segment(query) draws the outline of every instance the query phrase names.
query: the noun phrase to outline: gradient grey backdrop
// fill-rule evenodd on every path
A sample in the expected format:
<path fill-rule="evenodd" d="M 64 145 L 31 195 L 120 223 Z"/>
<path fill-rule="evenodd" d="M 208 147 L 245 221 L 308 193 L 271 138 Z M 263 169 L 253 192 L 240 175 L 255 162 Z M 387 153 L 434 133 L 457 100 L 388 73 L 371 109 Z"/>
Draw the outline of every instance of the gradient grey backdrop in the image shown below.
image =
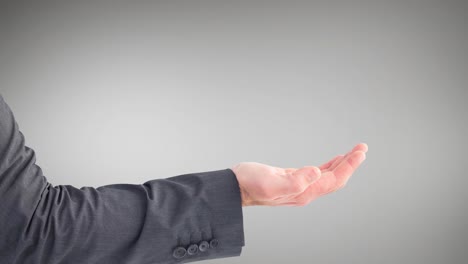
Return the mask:
<path fill-rule="evenodd" d="M 462 1 L 313 2 L 234 1 L 94 2 L 55 3 L 11 1 L 2 4 L 0 18 L 0 91 L 13 110 L 28 145 L 35 149 L 40 167 L 53 185 L 97 186 L 116 183 L 137 183 L 186 173 L 222 169 L 242 161 L 255 161 L 282 167 L 317 166 L 361 141 L 369 144 L 367 159 L 343 190 L 318 199 L 305 207 L 244 207 L 246 245 L 241 257 L 207 261 L 211 263 L 342 263 L 468 263 L 467 153 L 468 5 Z"/>

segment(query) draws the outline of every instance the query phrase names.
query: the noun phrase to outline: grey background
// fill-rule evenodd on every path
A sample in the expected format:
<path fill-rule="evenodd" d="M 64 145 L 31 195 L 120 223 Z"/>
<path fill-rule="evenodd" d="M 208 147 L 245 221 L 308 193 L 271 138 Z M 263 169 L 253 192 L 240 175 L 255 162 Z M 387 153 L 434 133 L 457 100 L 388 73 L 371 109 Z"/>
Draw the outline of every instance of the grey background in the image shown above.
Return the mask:
<path fill-rule="evenodd" d="M 97 186 L 116 183 L 136 183 L 192 172 L 222 169 L 242 161 L 255 161 L 282 167 L 316 166 L 364 141 L 370 146 L 367 158 L 344 189 L 321 198 L 304 207 L 244 207 L 246 245 L 240 258 L 205 261 L 209 263 L 284 263 L 292 260 L 296 263 L 466 263 L 468 256 L 467 177 L 466 173 L 468 74 L 468 4 L 462 1 L 352 1 L 334 2 L 262 1 L 110 2 L 58 1 L 54 3 L 2 2 L 0 17 L 0 91 L 13 110 L 28 145 L 36 151 L 38 163 L 51 183 L 80 186 Z"/>

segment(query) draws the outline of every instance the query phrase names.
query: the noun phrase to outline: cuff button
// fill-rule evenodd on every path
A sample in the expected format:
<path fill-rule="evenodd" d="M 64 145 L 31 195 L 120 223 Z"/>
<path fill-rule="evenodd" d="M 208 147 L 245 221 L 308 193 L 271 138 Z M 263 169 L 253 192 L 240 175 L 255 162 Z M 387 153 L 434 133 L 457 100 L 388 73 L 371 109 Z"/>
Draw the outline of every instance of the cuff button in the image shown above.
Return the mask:
<path fill-rule="evenodd" d="M 183 247 L 176 247 L 178 248 L 174 249 L 173 253 L 173 257 L 177 258 L 178 259 L 183 258 L 186 254 L 187 252 L 185 248 Z"/>
<path fill-rule="evenodd" d="M 200 242 L 199 246 L 199 250 L 202 252 L 207 251 L 210 245 L 209 244 L 207 241 L 203 241 L 201 242 Z"/>
<path fill-rule="evenodd" d="M 210 247 L 212 248 L 216 248 L 219 244 L 219 243 L 218 239 L 212 239 L 210 242 Z"/>
<path fill-rule="evenodd" d="M 195 255 L 198 251 L 198 245 L 194 244 L 192 244 L 188 247 L 187 252 L 190 255 Z"/>

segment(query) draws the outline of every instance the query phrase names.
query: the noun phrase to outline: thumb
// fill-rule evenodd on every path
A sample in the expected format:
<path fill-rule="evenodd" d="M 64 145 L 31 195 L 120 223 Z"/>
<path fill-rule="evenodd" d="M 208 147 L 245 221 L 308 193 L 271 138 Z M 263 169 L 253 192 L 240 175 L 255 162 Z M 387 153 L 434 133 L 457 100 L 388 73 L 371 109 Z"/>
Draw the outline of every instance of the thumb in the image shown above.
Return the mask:
<path fill-rule="evenodd" d="M 318 180 L 321 176 L 321 171 L 318 167 L 312 166 L 306 166 L 301 168 L 300 168 L 295 171 L 291 174 L 290 175 L 290 182 L 292 187 L 290 191 L 292 193 L 300 193 L 304 191 L 311 184 Z"/>

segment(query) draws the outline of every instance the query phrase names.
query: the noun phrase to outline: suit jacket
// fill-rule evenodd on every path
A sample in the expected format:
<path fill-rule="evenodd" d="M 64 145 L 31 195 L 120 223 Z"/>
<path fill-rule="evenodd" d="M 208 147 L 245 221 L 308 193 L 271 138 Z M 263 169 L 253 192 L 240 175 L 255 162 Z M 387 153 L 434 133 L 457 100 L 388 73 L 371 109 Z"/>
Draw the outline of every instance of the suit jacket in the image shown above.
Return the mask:
<path fill-rule="evenodd" d="M 129 263 L 134 264 L 183 263 L 209 259 L 240 256 L 244 244 L 243 218 L 239 185 L 236 176 L 230 168 L 218 170 L 178 175 L 168 178 L 151 180 L 141 184 L 115 184 L 98 187 L 83 187 L 79 188 L 69 185 L 54 185 L 47 180 L 39 166 L 35 164 L 36 159 L 34 150 L 25 145 L 25 138 L 19 130 L 18 125 L 10 108 L 0 94 L 0 263 L 48 264 L 63 263 L 110 264 Z"/>

